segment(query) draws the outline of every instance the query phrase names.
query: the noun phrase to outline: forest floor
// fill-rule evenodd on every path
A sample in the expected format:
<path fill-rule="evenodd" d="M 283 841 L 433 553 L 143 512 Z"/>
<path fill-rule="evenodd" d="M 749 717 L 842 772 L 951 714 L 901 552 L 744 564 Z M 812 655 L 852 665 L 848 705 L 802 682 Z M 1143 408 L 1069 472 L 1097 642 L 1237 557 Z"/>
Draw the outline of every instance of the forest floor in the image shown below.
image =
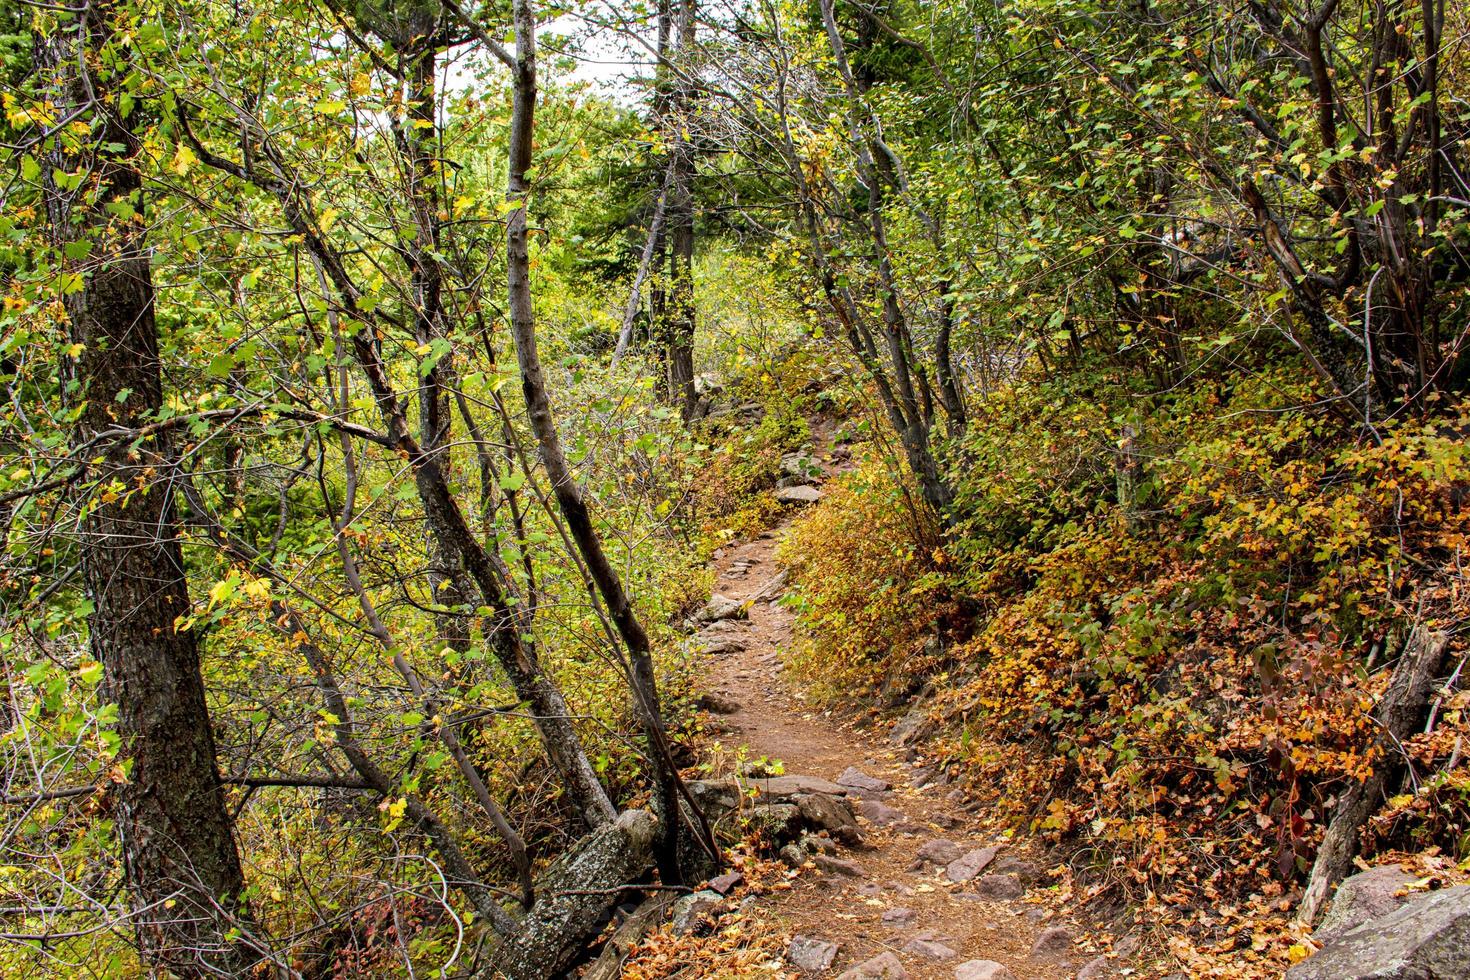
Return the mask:
<path fill-rule="evenodd" d="M 778 600 L 784 578 L 776 558 L 777 545 L 793 518 L 789 516 L 754 540 L 726 548 L 715 557 L 716 594 L 750 602 L 749 618 L 729 624 L 744 648 L 708 657 L 705 689 L 725 701 L 721 750 L 743 761 L 778 760 L 786 774 L 838 780 L 850 767 L 889 784 L 889 790 L 855 790 L 867 799 L 858 803 L 864 843 L 839 855 L 854 865 L 847 874 L 807 866 L 791 879 L 791 887 L 762 895 L 759 909 L 787 938 L 801 936 L 839 946 L 832 966 L 806 975 L 839 975 L 884 953 L 894 954 L 912 980 L 952 980 L 956 977 L 1003 977 L 1000 972 L 957 973 L 956 968 L 975 959 L 1006 965 L 1016 980 L 1058 980 L 1077 976 L 1086 964 L 1086 977 L 1116 975 L 1123 962 L 1098 959 L 1108 945 L 1089 941 L 1086 931 L 1053 904 L 1045 856 L 986 832 L 985 814 L 973 812 L 961 791 L 934 779 L 920 748 L 897 747 L 884 730 L 865 730 L 809 703 L 784 673 L 784 661 L 793 642 L 794 614 Z M 921 860 L 919 850 L 932 841 L 952 842 L 951 853 L 1002 845 L 991 870 L 1015 870 L 1031 887 L 1013 897 L 988 901 L 977 895 L 975 884 L 949 881 L 944 865 Z M 829 475 L 843 466 L 820 440 L 819 458 Z"/>

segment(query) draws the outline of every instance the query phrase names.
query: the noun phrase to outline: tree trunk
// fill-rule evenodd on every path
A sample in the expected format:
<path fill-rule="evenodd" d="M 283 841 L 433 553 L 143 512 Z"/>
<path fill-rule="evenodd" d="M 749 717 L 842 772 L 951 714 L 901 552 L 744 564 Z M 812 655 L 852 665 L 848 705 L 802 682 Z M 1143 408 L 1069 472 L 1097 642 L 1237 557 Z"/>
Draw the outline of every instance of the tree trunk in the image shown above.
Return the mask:
<path fill-rule="evenodd" d="M 1360 829 L 1382 802 L 1391 779 L 1403 770 L 1398 754 L 1399 743 L 1413 735 L 1422 724 L 1435 677 L 1443 661 L 1449 640 L 1448 634 L 1417 627 L 1411 633 L 1375 714 L 1381 733 L 1377 748 L 1382 757 L 1367 780 L 1343 791 L 1317 854 L 1298 912 L 1298 920 L 1315 924 L 1331 891 L 1353 867 Z"/>
<path fill-rule="evenodd" d="M 110 77 L 80 75 L 112 41 L 107 6 L 92 6 L 37 47 L 43 70 L 52 72 L 59 116 L 91 104 L 92 143 L 77 153 L 56 152 L 46 170 L 86 173 L 79 189 L 62 190 L 48 177 L 45 206 L 56 246 L 85 240 L 92 246 L 88 259 L 68 261 L 69 271 L 81 276 L 81 288 L 64 297 L 72 340 L 83 347 L 79 361 L 69 366 L 87 398 L 72 441 L 85 450 L 94 497 L 83 510 L 78 549 L 93 610 L 89 616 L 90 648 L 103 667 L 105 696 L 116 703 L 121 759 L 129 765 L 127 780 L 116 787 L 115 823 L 139 941 L 149 963 L 183 976 L 245 973 L 256 956 L 226 933 L 241 923 L 242 872 L 222 794 L 196 636 L 174 625 L 191 611 L 169 474 L 174 452 L 166 434 L 137 447 L 119 438 L 93 442 L 108 429 L 137 427 L 156 418 L 164 403 L 149 254 L 140 223 L 112 219 L 105 208 L 124 202 L 141 211 L 142 180 L 131 161 L 141 147 L 133 131 L 107 107 Z"/>
<path fill-rule="evenodd" d="M 633 693 L 634 707 L 644 731 L 654 783 L 654 808 L 661 822 L 655 846 L 660 872 L 667 884 L 683 880 L 677 859 L 679 826 L 679 776 L 670 753 L 659 698 L 650 642 L 618 575 L 606 555 L 584 499 L 562 449 L 539 356 L 535 325 L 527 235 L 528 171 L 532 157 L 536 87 L 534 20 L 527 0 L 518 0 L 516 7 L 517 66 L 514 87 L 507 198 L 514 208 L 508 215 L 507 230 L 508 307 L 528 416 L 539 446 L 541 458 L 571 536 L 630 656 L 629 681 Z"/>

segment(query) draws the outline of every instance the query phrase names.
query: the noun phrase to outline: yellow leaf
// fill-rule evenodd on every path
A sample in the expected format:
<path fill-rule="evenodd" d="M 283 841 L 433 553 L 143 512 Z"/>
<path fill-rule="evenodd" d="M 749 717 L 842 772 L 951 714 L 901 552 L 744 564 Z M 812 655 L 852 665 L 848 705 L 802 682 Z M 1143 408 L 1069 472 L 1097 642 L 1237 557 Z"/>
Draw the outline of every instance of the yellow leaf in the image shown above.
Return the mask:
<path fill-rule="evenodd" d="M 179 176 L 184 176 L 194 164 L 198 162 L 197 155 L 187 146 L 180 143 L 169 166 L 170 171 Z"/>

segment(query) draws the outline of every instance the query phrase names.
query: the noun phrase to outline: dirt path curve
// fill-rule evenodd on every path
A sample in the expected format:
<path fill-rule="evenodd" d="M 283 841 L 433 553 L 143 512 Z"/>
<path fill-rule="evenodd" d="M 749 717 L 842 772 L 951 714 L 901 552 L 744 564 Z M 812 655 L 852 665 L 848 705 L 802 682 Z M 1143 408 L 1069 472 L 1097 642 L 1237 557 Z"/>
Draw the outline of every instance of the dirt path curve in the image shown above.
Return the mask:
<path fill-rule="evenodd" d="M 892 953 L 912 980 L 1002 980 L 1006 973 L 962 968 L 974 960 L 1003 963 L 1015 980 L 1071 978 L 1098 953 L 1074 942 L 1076 930 L 1018 892 L 1046 880 L 1039 863 L 1018 849 L 1002 847 L 982 878 L 960 884 L 951 880 L 944 865 L 919 860 L 921 846 L 944 858 L 1002 843 L 982 833 L 961 792 L 936 781 L 921 755 L 892 745 L 886 734 L 860 731 L 806 704 L 799 690 L 786 682 L 781 669 L 792 639 L 794 614 L 774 601 L 782 591 L 782 574 L 774 552 L 792 517 L 781 524 L 752 541 L 728 549 L 716 558 L 716 594 L 752 602 L 747 622 L 727 624 L 728 635 L 744 648 L 708 657 L 707 689 L 740 707 L 722 719 L 729 729 L 720 739 L 728 749 L 744 746 L 746 760 L 779 759 L 787 773 L 837 779 L 851 766 L 892 786 L 890 790 L 857 792 L 866 844 L 839 856 L 856 864 L 860 877 L 807 866 L 789 890 L 762 897 L 761 904 L 790 934 L 838 944 L 838 954 L 829 969 L 804 971 L 805 975 L 838 975 L 881 954 Z M 1039 938 L 1056 946 L 1052 952 L 1032 953 Z M 1084 976 L 1107 976 L 1098 962 Z M 824 454 L 825 468 L 831 473 L 839 464 Z"/>

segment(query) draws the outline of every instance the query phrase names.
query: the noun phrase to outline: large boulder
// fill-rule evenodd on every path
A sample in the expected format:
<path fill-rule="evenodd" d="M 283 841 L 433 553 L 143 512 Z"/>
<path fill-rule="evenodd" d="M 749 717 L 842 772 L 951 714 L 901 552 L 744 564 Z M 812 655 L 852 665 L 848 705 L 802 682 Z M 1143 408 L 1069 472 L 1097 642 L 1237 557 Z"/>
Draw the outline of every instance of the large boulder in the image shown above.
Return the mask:
<path fill-rule="evenodd" d="M 1341 883 L 1331 902 L 1328 912 L 1315 932 L 1315 938 L 1323 942 L 1348 931 L 1369 920 L 1392 913 L 1408 901 L 1411 896 L 1401 892 L 1416 879 L 1396 865 L 1381 865 L 1347 878 Z"/>
<path fill-rule="evenodd" d="M 1318 953 L 1287 971 L 1287 980 L 1447 980 L 1470 977 L 1470 886 L 1462 886 L 1420 895 L 1389 914 L 1374 918 L 1332 937 Z"/>

